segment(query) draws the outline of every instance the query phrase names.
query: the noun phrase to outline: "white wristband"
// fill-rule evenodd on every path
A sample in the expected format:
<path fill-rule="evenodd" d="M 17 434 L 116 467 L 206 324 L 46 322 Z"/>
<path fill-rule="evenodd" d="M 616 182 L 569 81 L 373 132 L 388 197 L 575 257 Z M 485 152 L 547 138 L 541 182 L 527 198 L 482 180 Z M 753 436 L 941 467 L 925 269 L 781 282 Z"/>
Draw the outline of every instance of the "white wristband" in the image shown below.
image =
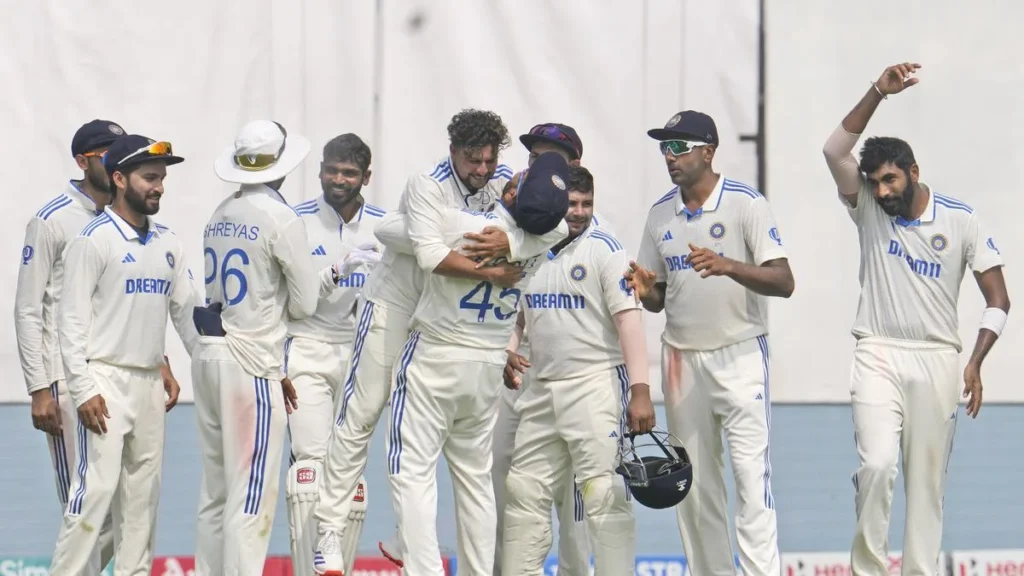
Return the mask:
<path fill-rule="evenodd" d="M 988 329 L 995 333 L 997 337 L 1000 336 L 1007 320 L 1007 313 L 1000 308 L 985 308 L 980 323 L 980 328 Z"/>

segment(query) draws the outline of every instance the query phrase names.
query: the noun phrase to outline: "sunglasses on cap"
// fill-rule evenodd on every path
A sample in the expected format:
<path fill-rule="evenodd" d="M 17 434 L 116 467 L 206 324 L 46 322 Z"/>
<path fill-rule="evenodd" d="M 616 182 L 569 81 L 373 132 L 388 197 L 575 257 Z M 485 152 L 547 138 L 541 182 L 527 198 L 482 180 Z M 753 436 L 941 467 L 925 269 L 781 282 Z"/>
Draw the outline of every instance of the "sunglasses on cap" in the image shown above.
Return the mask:
<path fill-rule="evenodd" d="M 573 139 L 565 133 L 557 126 L 549 124 L 539 124 L 530 129 L 529 135 L 553 139 L 563 142 L 569 145 L 571 149 L 575 151 L 577 156 L 579 156 L 579 152 Z"/>
<path fill-rule="evenodd" d="M 287 131 L 280 123 L 273 121 L 281 131 L 284 137 L 281 146 L 275 154 L 256 154 L 238 155 L 234 156 L 234 163 L 243 170 L 248 171 L 259 171 L 267 169 L 277 163 L 286 147 L 287 139 Z"/>
<path fill-rule="evenodd" d="M 118 162 L 117 165 L 122 165 L 128 160 L 137 156 L 144 154 L 148 156 L 168 156 L 173 155 L 172 144 L 166 141 L 155 142 L 139 149 L 127 155 Z M 105 151 L 100 156 L 105 162 L 108 151 Z"/>
<path fill-rule="evenodd" d="M 683 140 L 669 140 L 659 142 L 659 147 L 662 154 L 670 154 L 673 156 L 679 156 L 687 154 L 700 147 L 709 145 L 709 143 Z"/>

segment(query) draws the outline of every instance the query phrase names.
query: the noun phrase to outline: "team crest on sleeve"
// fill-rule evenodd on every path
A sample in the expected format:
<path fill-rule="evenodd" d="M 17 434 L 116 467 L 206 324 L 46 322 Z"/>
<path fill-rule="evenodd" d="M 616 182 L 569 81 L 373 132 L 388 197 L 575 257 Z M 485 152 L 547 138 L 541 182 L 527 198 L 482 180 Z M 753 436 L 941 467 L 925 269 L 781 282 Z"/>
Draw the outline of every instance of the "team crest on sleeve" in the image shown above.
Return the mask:
<path fill-rule="evenodd" d="M 768 233 L 770 239 L 776 243 L 777 245 L 782 246 L 781 237 L 777 227 L 771 227 Z"/>
<path fill-rule="evenodd" d="M 991 237 L 987 239 L 986 244 L 987 247 L 992 250 L 997 254 L 1001 255 L 1001 253 L 995 244 L 993 238 L 991 238 Z M 27 247 L 25 248 L 29 248 L 31 247 Z"/>
<path fill-rule="evenodd" d="M 626 279 L 622 277 L 619 281 L 619 288 L 628 296 L 632 295 L 634 291 L 630 287 Z"/>
<path fill-rule="evenodd" d="M 585 267 L 581 264 L 577 264 L 572 267 L 570 271 L 570 276 L 573 280 L 578 281 L 582 281 L 586 278 L 587 272 Z"/>
<path fill-rule="evenodd" d="M 167 262 L 172 269 L 173 269 L 175 265 L 175 261 L 174 256 L 169 250 L 166 254 L 166 258 Z"/>
<path fill-rule="evenodd" d="M 936 251 L 942 252 L 948 245 L 948 240 L 944 235 L 940 234 L 936 234 L 931 237 L 930 242 L 931 247 Z"/>
<path fill-rule="evenodd" d="M 29 245 L 25 245 L 22 251 L 22 264 L 27 265 L 29 261 L 33 258 L 34 254 L 34 248 Z M 989 241 L 991 246 L 991 238 Z"/>
<path fill-rule="evenodd" d="M 715 222 L 710 226 L 709 231 L 710 236 L 714 239 L 721 239 L 725 234 L 726 230 L 724 225 L 720 222 Z"/>

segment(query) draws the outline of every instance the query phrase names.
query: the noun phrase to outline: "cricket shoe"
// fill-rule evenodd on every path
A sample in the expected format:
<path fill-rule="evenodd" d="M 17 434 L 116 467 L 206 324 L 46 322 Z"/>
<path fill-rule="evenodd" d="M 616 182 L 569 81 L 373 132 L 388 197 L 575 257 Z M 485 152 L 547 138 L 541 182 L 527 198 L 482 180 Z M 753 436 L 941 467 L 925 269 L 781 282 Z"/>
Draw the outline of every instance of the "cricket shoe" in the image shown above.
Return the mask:
<path fill-rule="evenodd" d="M 314 560 L 314 570 L 316 574 L 324 576 L 344 576 L 344 562 L 340 540 L 336 533 L 328 531 L 321 537 L 316 550 Z"/>

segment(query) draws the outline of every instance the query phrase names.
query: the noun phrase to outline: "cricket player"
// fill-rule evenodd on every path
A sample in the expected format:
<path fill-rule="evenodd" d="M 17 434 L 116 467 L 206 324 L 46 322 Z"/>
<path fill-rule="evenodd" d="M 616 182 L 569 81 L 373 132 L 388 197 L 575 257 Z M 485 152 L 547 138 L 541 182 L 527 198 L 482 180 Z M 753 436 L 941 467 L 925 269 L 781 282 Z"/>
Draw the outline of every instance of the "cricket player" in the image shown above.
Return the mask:
<path fill-rule="evenodd" d="M 822 151 L 859 238 L 861 293 L 852 333 L 856 339 L 851 380 L 851 398 L 860 466 L 853 477 L 856 499 L 857 524 L 850 556 L 854 575 L 888 575 L 887 555 L 890 512 L 898 459 L 902 451 L 906 504 L 906 527 L 901 571 L 903 575 L 936 574 L 940 554 L 946 474 L 958 412 L 958 359 L 962 346 L 958 333 L 958 295 L 966 268 L 971 270 L 986 302 L 973 352 L 963 372 L 966 413 L 974 419 L 982 405 L 981 364 L 1004 328 L 1010 304 L 1002 271 L 1003 262 L 998 248 L 975 211 L 961 200 L 939 193 L 920 179 L 920 170 L 909 143 L 894 137 L 870 137 L 863 143 L 859 164 L 850 153 L 881 101 L 918 83 L 919 64 L 906 62 L 887 67 L 827 140 Z"/>
<path fill-rule="evenodd" d="M 391 392 L 392 367 L 408 339 L 410 321 L 420 297 L 426 273 L 473 279 L 477 282 L 491 282 L 507 289 L 520 280 L 521 270 L 508 264 L 485 267 L 446 246 L 441 228 L 446 207 L 484 212 L 490 211 L 514 173 L 507 166 L 497 164 L 500 151 L 508 145 L 508 131 L 500 117 L 490 111 L 467 109 L 455 114 L 448 127 L 449 153 L 427 170 L 408 179 L 396 212 L 408 216 L 409 234 L 415 247 L 413 255 L 386 249 L 381 262 L 366 281 L 356 312 L 356 331 L 345 389 L 345 398 L 328 449 L 318 510 L 331 510 L 331 517 L 318 513 L 319 532 L 317 573 L 338 576 L 344 565 L 342 549 L 347 515 L 366 464 L 368 445 Z M 539 243 L 525 239 L 521 231 L 511 231 L 488 256 L 510 253 L 516 260 L 525 249 L 535 249 Z M 401 567 L 402 550 L 395 543 L 379 544 L 382 554 Z"/>
<path fill-rule="evenodd" d="M 313 514 L 319 498 L 323 462 L 334 420 L 340 406 L 355 329 L 354 314 L 357 294 L 364 284 L 370 267 L 365 266 L 349 274 L 331 294 L 320 299 L 313 316 L 290 322 L 285 347 L 284 370 L 296 389 L 299 409 L 288 417 L 292 462 L 287 476 L 286 491 L 289 510 L 293 571 L 308 576 L 314 573 L 314 550 L 316 543 L 316 526 Z M 323 195 L 294 207 L 305 223 L 309 249 L 315 267 L 322 268 L 367 244 L 377 244 L 373 231 L 385 211 L 367 203 L 361 195 L 362 187 L 370 184 L 371 149 L 356 134 L 341 134 L 324 145 L 319 175 Z M 359 522 L 358 529 L 345 533 L 353 552 L 346 556 L 346 574 L 350 572 L 361 530 Z M 353 504 L 365 507 L 365 491 Z M 336 511 L 327 508 L 323 513 L 328 516 Z"/>
<path fill-rule="evenodd" d="M 779 575 L 781 568 L 777 542 L 777 521 L 771 489 L 769 349 L 767 335 L 767 297 L 790 297 L 795 284 L 774 218 L 766 199 L 752 187 L 716 173 L 711 165 L 719 144 L 717 128 L 709 115 L 690 110 L 675 114 L 663 128 L 647 131 L 658 142 L 675 188 L 658 200 L 650 210 L 637 259 L 624 275 L 648 311 L 666 313 L 666 325 L 662 337 L 662 381 L 669 431 L 687 447 L 695 475 L 690 495 L 676 507 L 685 554 L 692 563 L 692 572 L 704 576 L 732 576 L 736 571 L 726 513 L 722 431 L 728 441 L 737 491 L 736 536 L 742 573 L 748 576 Z"/>
<path fill-rule="evenodd" d="M 185 261 L 183 247 L 177 236 L 150 217 L 158 212 L 168 166 L 182 162 L 168 142 L 158 142 L 140 135 L 122 135 L 110 144 L 102 163 L 115 190 L 112 204 L 90 222 L 67 246 L 57 326 L 70 400 L 77 409 L 76 470 L 70 484 L 68 501 L 49 572 L 56 575 L 83 575 L 94 560 L 100 525 L 112 514 L 115 574 L 146 574 L 151 568 L 163 455 L 165 414 L 177 401 L 177 391 L 170 388 L 162 375 L 168 314 L 190 356 L 198 340 L 191 313 L 198 297 Z"/>
<path fill-rule="evenodd" d="M 598 574 L 629 574 L 635 568 L 635 521 L 627 488 L 615 470 L 620 439 L 627 431 L 639 434 L 650 432 L 655 420 L 648 383 L 649 372 L 642 321 L 642 309 L 622 277 L 630 259 L 619 241 L 592 224 L 594 197 L 593 177 L 585 167 L 570 167 L 568 224 L 570 236 L 552 249 L 549 262 L 543 263 L 524 291 L 521 319 L 533 340 L 530 384 L 516 402 L 519 421 L 511 467 L 505 480 L 509 502 L 504 514 L 503 574 L 542 575 L 551 540 L 550 509 L 556 493 L 564 491 L 566 481 L 579 483 Z M 511 358 L 506 369 L 506 385 L 517 389 Z M 509 357 L 516 352 L 514 335 Z"/>
<path fill-rule="evenodd" d="M 499 288 L 488 282 L 430 274 L 425 277 L 424 290 L 412 319 L 411 334 L 395 369 L 387 436 L 389 476 L 399 529 L 405 571 L 411 574 L 440 576 L 444 575 L 436 533 L 436 463 L 443 453 L 452 475 L 458 531 L 458 564 L 469 575 L 489 576 L 493 573 L 496 514 L 492 483 L 492 440 L 508 343 L 515 327 L 522 287 Z M 444 221 L 444 238 L 454 250 L 469 241 L 464 235 L 490 224 L 511 231 L 514 227 L 549 243 L 523 253 L 518 263 L 523 278 L 519 285 L 525 287 L 550 249 L 569 234 L 566 223 L 568 164 L 559 154 L 543 154 L 515 185 L 508 185 L 493 215 L 454 210 Z M 390 223 L 404 218 L 399 214 L 389 222 L 387 216 L 376 234 L 388 249 L 402 249 L 386 236 Z"/>
<path fill-rule="evenodd" d="M 244 125 L 235 140 L 216 160 L 213 167 L 219 178 L 241 187 L 220 203 L 209 220 L 204 233 L 205 277 L 207 308 L 197 310 L 197 325 L 202 317 L 213 316 L 216 320 L 204 322 L 192 367 L 197 418 L 204 461 L 197 526 L 196 576 L 261 574 L 264 565 L 275 511 L 287 416 L 297 406 L 295 389 L 284 373 L 284 347 L 289 323 L 313 316 L 320 298 L 339 279 L 315 270 L 303 218 L 287 204 L 278 190 L 286 177 L 301 163 L 311 149 L 307 138 L 289 133 L 277 122 L 257 119 Z"/>
<path fill-rule="evenodd" d="M 63 254 L 68 243 L 111 202 L 112 196 L 110 181 L 101 160 L 109 145 L 124 132 L 120 125 L 111 121 L 96 119 L 81 126 L 72 137 L 71 153 L 83 174 L 83 179 L 70 181 L 66 191 L 43 206 L 27 224 L 18 277 L 14 321 L 22 367 L 31 401 L 31 413 L 34 427 L 47 433 L 58 498 L 62 508 L 66 508 L 72 473 L 76 468 L 74 449 L 78 425 L 77 412 L 70 400 L 57 339 L 56 320 L 64 271 Z M 99 574 L 112 556 L 113 544 L 109 514 L 100 530 L 96 549 L 85 570 L 91 574 Z"/>
<path fill-rule="evenodd" d="M 571 475 L 566 480 L 564 490 L 556 491 L 553 498 L 559 525 L 558 572 L 564 576 L 590 576 L 590 555 L 586 533 L 582 498 Z M 516 432 L 520 419 L 514 405 L 528 383 L 529 378 L 523 374 L 522 385 L 514 389 L 505 388 L 500 391 L 500 401 L 493 443 L 494 455 L 493 480 L 498 517 L 496 539 L 495 576 L 501 573 L 501 557 L 503 534 L 503 519 L 506 500 L 505 480 L 511 464 Z M 575 129 L 568 125 L 553 123 L 536 124 L 528 133 L 519 136 L 519 140 L 528 151 L 528 167 L 544 152 L 553 152 L 562 155 L 571 166 L 579 166 L 583 150 L 583 144 Z M 528 364 L 529 350 L 528 335 L 522 334 L 516 354 L 510 351 L 508 371 L 518 369 L 521 375 Z M 488 250 L 493 229 L 486 227 L 482 233 L 467 236 L 477 242 L 465 248 L 467 254 L 475 256 L 475 249 Z M 591 219 L 595 226 L 601 220 L 591 212 Z"/>

